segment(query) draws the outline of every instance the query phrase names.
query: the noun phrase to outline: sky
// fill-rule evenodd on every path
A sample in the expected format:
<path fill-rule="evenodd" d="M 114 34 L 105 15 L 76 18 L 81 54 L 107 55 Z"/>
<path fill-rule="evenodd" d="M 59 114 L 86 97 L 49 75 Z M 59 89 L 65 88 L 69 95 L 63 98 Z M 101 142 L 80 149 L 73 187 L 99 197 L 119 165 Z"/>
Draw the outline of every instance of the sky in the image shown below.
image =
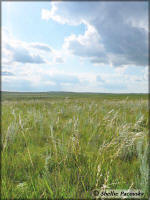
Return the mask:
<path fill-rule="evenodd" d="M 112 2 L 101 1 L 91 2 L 80 2 L 76 1 L 64 2 L 12 2 L 2 2 L 2 68 L 1 72 L 2 82 L 2 91 L 33 92 L 60 91 L 83 92 L 116 93 L 148 93 L 148 2 Z"/>

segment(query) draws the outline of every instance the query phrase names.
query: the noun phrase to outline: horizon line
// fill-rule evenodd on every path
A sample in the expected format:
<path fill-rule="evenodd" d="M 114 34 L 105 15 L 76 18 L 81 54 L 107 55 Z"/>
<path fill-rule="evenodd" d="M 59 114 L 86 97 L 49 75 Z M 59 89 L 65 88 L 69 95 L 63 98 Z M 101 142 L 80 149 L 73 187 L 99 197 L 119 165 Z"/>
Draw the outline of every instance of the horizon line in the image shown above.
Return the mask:
<path fill-rule="evenodd" d="M 52 92 L 59 93 L 85 93 L 100 94 L 150 94 L 150 92 L 145 93 L 137 92 L 133 93 L 135 92 L 117 92 L 119 93 L 115 92 L 109 92 L 111 93 L 107 92 L 79 92 L 65 91 L 0 91 L 1 92 L 16 93 L 54 93 Z"/>

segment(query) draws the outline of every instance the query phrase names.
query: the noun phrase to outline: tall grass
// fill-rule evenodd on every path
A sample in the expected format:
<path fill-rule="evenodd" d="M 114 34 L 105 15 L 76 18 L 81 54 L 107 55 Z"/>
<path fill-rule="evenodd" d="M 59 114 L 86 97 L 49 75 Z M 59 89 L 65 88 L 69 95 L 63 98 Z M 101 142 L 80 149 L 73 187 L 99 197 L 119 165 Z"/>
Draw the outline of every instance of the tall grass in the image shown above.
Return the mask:
<path fill-rule="evenodd" d="M 127 189 L 140 189 L 145 193 L 145 197 L 148 197 L 148 113 L 147 100 L 140 98 L 129 99 L 125 98 L 120 100 L 100 98 L 77 98 L 34 100 L 23 100 L 3 101 L 2 106 L 2 192 L 2 199 L 27 198 L 92 198 L 92 190 L 96 188 Z"/>

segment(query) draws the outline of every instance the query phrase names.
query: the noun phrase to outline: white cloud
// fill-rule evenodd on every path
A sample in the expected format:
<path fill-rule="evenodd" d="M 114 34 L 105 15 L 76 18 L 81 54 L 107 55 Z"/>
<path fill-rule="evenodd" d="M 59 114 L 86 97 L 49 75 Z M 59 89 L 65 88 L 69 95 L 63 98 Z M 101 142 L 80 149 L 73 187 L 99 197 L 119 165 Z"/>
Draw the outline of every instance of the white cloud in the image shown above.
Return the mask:
<path fill-rule="evenodd" d="M 42 11 L 42 19 L 51 19 L 64 24 L 66 23 L 71 25 L 75 25 L 83 23 L 87 26 L 87 30 L 84 35 L 77 36 L 73 35 L 65 39 L 64 47 L 68 48 L 73 54 L 82 57 L 90 57 L 91 63 L 110 63 L 112 66 L 117 67 L 127 65 L 144 66 L 148 66 L 148 3 L 146 2 L 79 2 L 53 2 L 51 10 Z"/>
<path fill-rule="evenodd" d="M 57 2 L 52 2 L 51 5 L 52 6 L 51 10 L 43 9 L 42 8 L 41 14 L 41 18 L 45 20 L 47 20 L 51 19 L 61 24 L 64 24 L 77 25 L 81 23 L 83 22 L 81 21 L 73 19 L 72 21 L 72 18 L 67 18 L 69 17 L 64 15 L 66 14 L 64 12 L 61 16 L 60 14 L 60 10 L 58 14 L 57 13 L 58 7 L 56 6 L 60 4 Z"/>
<path fill-rule="evenodd" d="M 94 63 L 100 62 L 103 63 L 108 63 L 108 59 L 105 53 L 104 54 L 105 50 L 103 44 L 102 44 L 100 36 L 94 27 L 86 22 L 85 22 L 87 29 L 84 34 L 85 35 L 81 35 L 77 36 L 73 34 L 70 36 L 66 38 L 65 37 L 63 48 L 65 49 L 69 49 L 72 53 L 73 54 L 82 57 L 90 58 L 91 62 Z"/>
<path fill-rule="evenodd" d="M 143 77 L 145 81 L 149 81 L 148 80 L 150 76 L 148 66 L 144 69 L 144 73 Z"/>
<path fill-rule="evenodd" d="M 119 73 L 117 74 L 123 75 L 127 68 L 131 66 L 126 65 L 124 66 L 115 68 L 116 73 Z"/>
<path fill-rule="evenodd" d="M 51 47 L 49 45 L 41 43 L 31 43 L 28 45 L 32 48 L 34 48 L 42 51 L 51 52 Z"/>
<path fill-rule="evenodd" d="M 47 44 L 35 43 L 29 43 L 14 39 L 10 32 L 8 30 L 4 29 L 2 29 L 2 65 L 13 65 L 16 63 L 20 63 L 24 64 L 27 63 L 38 64 L 42 64 L 47 62 L 46 56 L 45 56 L 48 50 L 51 52 L 51 46 L 50 48 Z M 45 51 L 45 55 L 44 53 L 41 53 L 41 51 Z"/>

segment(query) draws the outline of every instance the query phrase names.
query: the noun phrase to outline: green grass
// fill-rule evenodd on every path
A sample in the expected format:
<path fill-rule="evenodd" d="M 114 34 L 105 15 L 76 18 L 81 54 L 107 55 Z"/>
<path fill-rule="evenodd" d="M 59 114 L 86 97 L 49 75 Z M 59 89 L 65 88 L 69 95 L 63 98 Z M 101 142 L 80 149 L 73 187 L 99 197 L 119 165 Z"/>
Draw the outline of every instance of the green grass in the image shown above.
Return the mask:
<path fill-rule="evenodd" d="M 77 93 L 21 93 L 2 93 L 2 167 L 1 171 L 2 175 L 2 184 L 1 193 L 2 199 L 27 198 L 92 198 L 91 193 L 94 188 L 110 187 L 112 189 L 141 189 L 145 194 L 148 198 L 148 102 L 147 95 L 117 94 L 93 94 L 87 93 L 83 94 Z"/>

